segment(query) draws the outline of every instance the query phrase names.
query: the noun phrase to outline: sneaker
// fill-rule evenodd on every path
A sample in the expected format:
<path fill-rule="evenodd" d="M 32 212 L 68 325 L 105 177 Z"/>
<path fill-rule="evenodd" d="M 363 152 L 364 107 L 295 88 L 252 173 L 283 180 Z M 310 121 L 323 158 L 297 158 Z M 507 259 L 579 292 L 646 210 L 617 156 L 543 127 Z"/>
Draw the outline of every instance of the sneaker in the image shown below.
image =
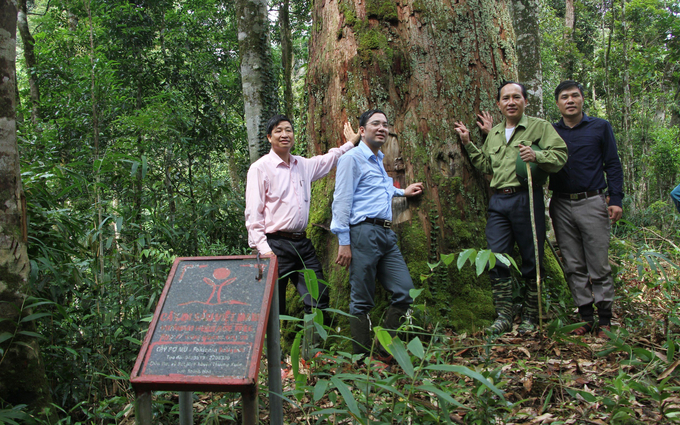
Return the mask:
<path fill-rule="evenodd" d="M 486 333 L 492 335 L 499 335 L 509 331 L 512 329 L 512 325 L 509 319 L 502 317 L 498 317 L 491 326 L 486 329 Z"/>
<path fill-rule="evenodd" d="M 605 332 L 606 331 L 611 332 L 611 326 L 609 325 L 601 325 L 603 326 L 599 326 L 597 332 L 597 338 L 608 339 L 610 339 L 609 338 Z"/>
<path fill-rule="evenodd" d="M 386 357 L 378 355 L 373 355 L 372 357 L 368 357 L 364 360 L 367 367 L 378 372 L 389 372 L 390 370 L 393 359 L 393 357 L 391 356 Z"/>
<path fill-rule="evenodd" d="M 591 323 L 587 323 L 570 332 L 570 335 L 577 336 L 583 336 L 589 334 L 593 332 L 593 324 Z"/>

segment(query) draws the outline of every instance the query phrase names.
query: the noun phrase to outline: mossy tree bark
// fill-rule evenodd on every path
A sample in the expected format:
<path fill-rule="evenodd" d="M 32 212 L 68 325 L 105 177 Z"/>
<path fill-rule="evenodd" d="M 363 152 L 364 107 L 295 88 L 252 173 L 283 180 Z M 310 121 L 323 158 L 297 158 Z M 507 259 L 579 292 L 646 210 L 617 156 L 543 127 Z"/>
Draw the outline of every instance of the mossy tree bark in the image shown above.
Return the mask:
<path fill-rule="evenodd" d="M 484 141 L 475 124 L 477 114 L 483 110 L 493 111 L 497 123 L 500 116 L 495 105 L 497 88 L 502 79 L 516 79 L 517 62 L 510 16 L 506 2 L 489 0 L 454 2 L 435 0 L 315 0 L 313 8 L 313 27 L 309 50 L 308 91 L 309 95 L 308 126 L 311 154 L 321 153 L 341 142 L 343 124 L 348 118 L 356 131 L 360 113 L 370 108 L 383 109 L 394 126 L 394 133 L 383 149 L 386 169 L 400 188 L 421 180 L 425 185 L 425 194 L 418 199 L 395 198 L 393 204 L 395 228 L 400 237 L 400 246 L 417 287 L 427 289 L 418 303 L 427 300 L 429 317 L 457 328 L 474 328 L 494 315 L 487 278 L 478 279 L 470 267 L 459 273 L 456 267 L 444 268 L 421 284 L 420 275 L 430 273 L 428 263 L 437 263 L 440 254 L 456 252 L 469 247 L 486 248 L 484 232 L 489 191 L 486 179 L 472 167 L 454 129 L 454 121 L 461 120 L 471 129 L 475 143 Z M 330 222 L 334 178 L 330 176 L 315 183 L 309 233 L 329 271 L 327 278 L 333 287 L 332 299 L 340 309 L 347 305 L 347 272 L 334 264 L 338 240 L 326 230 Z"/>
<path fill-rule="evenodd" d="M 34 336 L 35 328 L 33 321 L 22 321 L 30 312 L 25 306 L 28 290 L 28 279 L 30 267 L 27 251 L 25 200 L 22 188 L 16 130 L 16 84 L 15 75 L 17 7 L 15 0 L 0 0 L 0 206 L 0 300 L 0 399 L 13 405 L 26 404 L 39 411 L 51 403 L 50 393 L 40 355 L 38 343 Z"/>

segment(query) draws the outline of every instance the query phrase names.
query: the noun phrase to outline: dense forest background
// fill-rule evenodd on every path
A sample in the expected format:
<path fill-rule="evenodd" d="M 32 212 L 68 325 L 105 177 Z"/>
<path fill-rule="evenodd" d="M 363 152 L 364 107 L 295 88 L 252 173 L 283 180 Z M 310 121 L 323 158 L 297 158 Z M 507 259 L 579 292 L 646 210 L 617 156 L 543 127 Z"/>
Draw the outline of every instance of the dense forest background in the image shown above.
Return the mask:
<path fill-rule="evenodd" d="M 128 378 L 174 257 L 249 254 L 243 216 L 245 177 L 250 161 L 239 50 L 238 3 L 230 0 L 20 0 L 17 44 L 17 129 L 28 220 L 31 310 L 38 340 L 51 392 L 53 414 L 61 418 L 60 423 L 122 423 L 130 414 L 133 397 Z M 661 0 L 540 0 L 534 2 L 540 34 L 538 102 L 543 107 L 534 112 L 553 122 L 559 118 L 552 90 L 562 79 L 578 79 L 586 88 L 586 113 L 610 120 L 614 128 L 625 175 L 624 220 L 614 228 L 615 242 L 633 254 L 658 248 L 652 241 L 671 241 L 657 250 L 666 258 L 676 258 L 680 236 L 669 192 L 680 180 L 680 3 Z M 313 28 L 311 0 L 282 0 L 269 2 L 267 72 L 275 84 L 269 107 L 290 114 L 296 125 L 296 154 L 308 155 L 317 141 L 308 136 L 308 44 Z M 26 408 L 9 400 L 0 400 L 6 419 Z M 172 418 L 173 403 L 159 401 L 154 408 Z M 0 367 L 15 334 L 1 339 Z M 201 420 L 220 420 L 208 407 Z M 368 7 L 386 2 L 367 0 Z"/>

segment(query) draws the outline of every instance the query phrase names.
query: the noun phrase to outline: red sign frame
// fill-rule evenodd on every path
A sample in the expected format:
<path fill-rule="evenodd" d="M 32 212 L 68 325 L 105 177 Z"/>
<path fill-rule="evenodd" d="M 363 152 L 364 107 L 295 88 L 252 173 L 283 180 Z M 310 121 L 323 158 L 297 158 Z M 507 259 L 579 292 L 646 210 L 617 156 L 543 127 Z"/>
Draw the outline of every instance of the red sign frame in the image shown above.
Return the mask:
<path fill-rule="evenodd" d="M 267 275 L 261 277 L 265 279 L 264 295 L 261 302 L 254 340 L 247 369 L 247 376 L 243 379 L 215 376 L 198 376 L 182 374 L 145 374 L 146 365 L 150 357 L 153 347 L 151 343 L 157 328 L 180 263 L 190 261 L 208 262 L 213 261 L 230 261 L 257 260 L 255 255 L 246 256 L 190 257 L 176 257 L 166 282 L 147 333 L 131 374 L 130 382 L 137 393 L 156 390 L 240 392 L 251 390 L 256 386 L 259 368 L 270 309 L 271 301 L 277 278 L 278 265 L 276 255 L 260 256 L 260 261 L 268 263 Z M 262 272 L 260 268 L 252 273 Z"/>

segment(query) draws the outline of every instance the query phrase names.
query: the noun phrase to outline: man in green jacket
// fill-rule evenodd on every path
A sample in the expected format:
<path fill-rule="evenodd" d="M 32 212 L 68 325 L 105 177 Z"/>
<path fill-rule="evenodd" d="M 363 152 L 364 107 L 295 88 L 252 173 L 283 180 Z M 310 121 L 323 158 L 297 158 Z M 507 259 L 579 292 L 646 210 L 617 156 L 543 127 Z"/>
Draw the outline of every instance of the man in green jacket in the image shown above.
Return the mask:
<path fill-rule="evenodd" d="M 471 143 L 469 131 L 462 122 L 455 123 L 456 129 L 474 166 L 486 174 L 492 174 L 491 186 L 494 191 L 489 203 L 486 235 L 488 247 L 492 252 L 511 254 L 516 242 L 522 258 L 520 269 L 525 286 L 525 292 L 522 315 L 522 322 L 518 330 L 520 334 L 533 330 L 538 317 L 538 297 L 536 273 L 542 262 L 546 228 L 542 187 L 534 184 L 534 210 L 540 261 L 536 262 L 530 216 L 529 190 L 517 174 L 516 163 L 518 154 L 524 162 L 536 163 L 539 169 L 548 173 L 554 173 L 560 170 L 567 160 L 567 147 L 550 123 L 544 120 L 524 115 L 524 108 L 528 105 L 525 86 L 514 82 L 506 82 L 498 90 L 497 105 L 505 119 L 491 129 L 481 150 Z M 498 319 L 486 331 L 493 334 L 501 334 L 512 329 L 512 283 L 509 267 L 498 262 L 490 272 L 494 302 Z M 534 144 L 540 149 L 531 149 Z"/>

